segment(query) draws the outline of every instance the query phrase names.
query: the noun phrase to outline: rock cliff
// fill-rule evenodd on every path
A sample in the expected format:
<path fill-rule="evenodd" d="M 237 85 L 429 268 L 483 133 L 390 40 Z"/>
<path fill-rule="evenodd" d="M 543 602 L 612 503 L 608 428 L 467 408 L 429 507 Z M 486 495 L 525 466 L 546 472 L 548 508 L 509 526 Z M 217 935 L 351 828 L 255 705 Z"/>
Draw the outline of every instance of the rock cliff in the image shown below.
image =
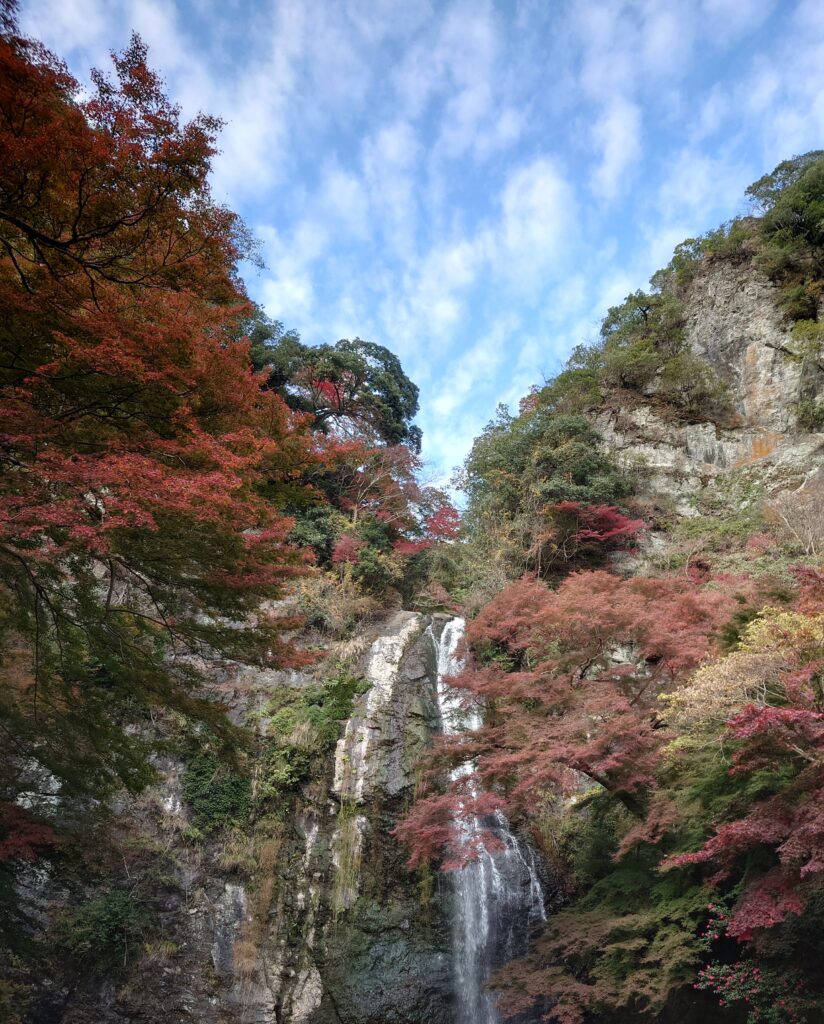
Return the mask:
<path fill-rule="evenodd" d="M 821 359 L 803 353 L 776 304 L 777 288 L 748 264 L 704 261 L 684 296 L 687 339 L 692 350 L 708 362 L 728 387 L 736 411 L 731 424 L 720 426 L 713 422 L 679 422 L 665 416 L 654 403 L 634 402 L 622 408 L 599 413 L 595 424 L 625 464 L 640 467 L 645 480 L 642 492 L 655 500 L 669 498 L 680 515 L 693 515 L 696 492 L 735 470 L 760 481 L 768 492 L 801 487 L 817 473 L 824 447 L 824 435 L 806 432 L 798 425 L 798 403 L 820 394 L 824 371 Z"/>
<path fill-rule="evenodd" d="M 188 815 L 182 793 L 182 765 L 171 760 L 160 763 L 162 782 L 134 803 L 123 802 L 115 809 L 146 844 L 164 844 L 173 875 L 163 908 L 164 932 L 175 951 L 173 957 L 144 958 L 115 985 L 90 978 L 41 1000 L 38 1022 L 178 1022 L 196 1020 L 202 1024 L 409 1024 L 422 1021 L 444 1024 L 451 1020 L 451 969 L 446 901 L 435 877 L 407 871 L 404 853 L 390 833 L 414 793 L 420 756 L 441 727 L 436 700 L 436 666 L 430 616 L 400 611 L 381 622 L 358 641 L 354 669 L 365 681 L 323 778 L 312 780 L 295 795 L 287 820 L 277 823 L 268 839 L 254 845 L 253 864 L 235 864 L 222 841 L 186 842 Z M 310 686 L 316 675 L 305 673 L 262 673 L 235 664 L 220 671 L 222 688 L 230 690 L 234 717 L 249 722 L 276 688 Z"/>

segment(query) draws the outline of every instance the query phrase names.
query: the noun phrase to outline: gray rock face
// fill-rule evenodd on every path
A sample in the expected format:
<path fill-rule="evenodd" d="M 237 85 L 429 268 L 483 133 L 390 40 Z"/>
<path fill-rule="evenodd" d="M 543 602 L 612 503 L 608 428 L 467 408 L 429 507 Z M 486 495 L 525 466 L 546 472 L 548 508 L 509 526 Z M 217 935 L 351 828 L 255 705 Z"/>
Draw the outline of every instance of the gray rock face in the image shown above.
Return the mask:
<path fill-rule="evenodd" d="M 216 1006 L 221 1016 L 201 1005 L 199 1021 L 217 1024 L 230 1020 L 245 1024 L 415 1024 L 424 1020 L 442 1024 L 450 1022 L 451 972 L 438 894 L 423 906 L 418 881 L 404 865 L 405 853 L 390 836 L 415 782 L 415 764 L 439 727 L 433 650 L 423 634 L 428 620 L 417 613 L 399 612 L 383 623 L 362 657 L 361 670 L 370 688 L 358 698 L 336 749 L 325 798 L 312 800 L 296 820 L 291 854 L 278 862 L 280 900 L 252 965 L 246 966 L 242 977 L 229 972 L 220 983 Z M 227 890 L 214 917 L 213 961 L 224 968 L 226 939 L 239 929 L 244 907 L 242 894 Z"/>
<path fill-rule="evenodd" d="M 795 427 L 794 405 L 798 398 L 803 371 L 801 362 L 791 357 L 796 347 L 776 305 L 776 288 L 772 283 L 755 273 L 750 267 L 722 262 L 707 265 L 691 284 L 687 310 L 687 339 L 694 351 L 709 362 L 730 387 L 737 409 L 747 427 L 765 435 L 784 435 Z"/>
<path fill-rule="evenodd" d="M 642 467 L 646 478 L 645 489 L 652 497 L 669 496 L 680 515 L 695 514 L 692 498 L 701 487 L 736 469 L 759 479 L 768 492 L 801 487 L 824 458 L 824 434 L 802 432 L 797 425 L 796 407 L 800 400 L 818 395 L 824 382 L 824 367 L 799 352 L 798 345 L 776 307 L 774 286 L 747 266 L 721 262 L 706 265 L 693 281 L 686 299 L 687 339 L 694 351 L 708 361 L 730 388 L 740 424 L 723 429 L 710 422 L 684 424 L 663 419 L 651 404 L 596 415 L 594 423 L 625 465 Z"/>
<path fill-rule="evenodd" d="M 227 882 L 224 889 L 211 909 L 209 927 L 212 937 L 211 958 L 214 969 L 219 975 L 230 975 L 233 969 L 234 959 L 234 945 L 238 937 L 241 926 L 247 917 L 248 903 L 245 889 L 240 885 Z"/>
<path fill-rule="evenodd" d="M 417 755 L 426 743 L 437 717 L 435 700 L 433 655 L 428 644 L 419 642 L 425 625 L 422 616 L 411 612 L 398 612 L 385 626 L 382 635 L 372 643 L 365 660 L 365 678 L 371 684 L 368 692 L 361 697 L 336 749 L 333 790 L 343 802 L 361 803 L 379 789 L 392 796 L 397 795 L 409 786 Z"/>
<path fill-rule="evenodd" d="M 360 668 L 369 687 L 357 700 L 336 749 L 325 797 L 315 797 L 296 820 L 291 855 L 278 861 L 280 901 L 252 966 L 246 965 L 242 978 L 232 971 L 231 943 L 242 927 L 247 897 L 238 887 L 226 886 L 210 916 L 212 962 L 221 979 L 214 1010 L 199 1002 L 199 1020 L 216 1024 L 233 1019 L 242 1024 L 411 1024 L 422 1021 L 445 1024 L 450 1020 L 451 972 L 438 895 L 422 905 L 418 880 L 405 869 L 405 853 L 390 835 L 414 786 L 417 761 L 439 727 L 434 652 L 424 633 L 429 619 L 416 613 L 398 612 L 382 624 L 363 655 Z"/>
<path fill-rule="evenodd" d="M 388 622 L 365 656 L 363 673 L 372 686 L 358 701 L 336 749 L 333 790 L 340 802 L 339 821 L 331 838 L 333 877 L 331 916 L 317 960 L 324 989 L 323 1000 L 310 1024 L 416 1024 L 421 1021 L 446 1024 L 452 1020 L 451 965 L 447 954 L 448 940 L 439 893 L 422 901 L 420 883 L 404 866 L 405 853 L 390 835 L 415 786 L 417 761 L 439 728 L 434 650 L 424 632 L 429 620 L 415 613 L 399 612 Z"/>

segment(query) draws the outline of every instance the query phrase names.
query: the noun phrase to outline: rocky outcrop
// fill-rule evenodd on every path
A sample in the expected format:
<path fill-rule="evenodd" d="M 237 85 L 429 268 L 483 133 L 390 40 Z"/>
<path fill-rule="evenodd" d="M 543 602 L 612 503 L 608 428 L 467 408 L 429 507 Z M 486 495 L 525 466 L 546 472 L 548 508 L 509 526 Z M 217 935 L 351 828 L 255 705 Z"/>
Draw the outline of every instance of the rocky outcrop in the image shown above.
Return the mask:
<path fill-rule="evenodd" d="M 803 486 L 824 456 L 824 434 L 804 432 L 798 425 L 797 410 L 800 402 L 818 395 L 824 382 L 824 369 L 819 360 L 803 353 L 776 305 L 776 288 L 747 264 L 706 262 L 690 284 L 685 300 L 687 340 L 694 352 L 709 362 L 729 388 L 736 414 L 732 425 L 723 427 L 711 422 L 683 423 L 666 417 L 653 402 L 600 412 L 595 418 L 596 425 L 624 465 L 638 469 L 644 479 L 642 491 L 655 498 L 668 497 L 679 515 L 695 515 L 694 497 L 700 489 L 732 471 L 758 479 L 768 493 Z"/>
<path fill-rule="evenodd" d="M 776 304 L 777 288 L 747 263 L 739 264 L 725 261 L 705 263 L 690 285 L 686 299 L 687 339 L 694 352 L 709 362 L 728 386 L 744 427 L 767 438 L 784 436 L 796 428 L 795 410 L 808 368 L 797 357 L 797 343 L 793 341 L 789 327 Z"/>
<path fill-rule="evenodd" d="M 233 866 L 223 839 L 194 844 L 185 841 L 187 818 L 179 762 L 158 762 L 163 782 L 132 804 L 125 803 L 116 810 L 149 842 L 166 842 L 175 877 L 163 909 L 165 930 L 175 950 L 163 963 L 142 959 L 117 986 L 90 980 L 82 990 L 62 993 L 60 1013 L 37 1021 L 71 1021 L 75 1024 L 172 1024 L 195 1020 L 202 1024 L 445 1024 L 452 1020 L 451 966 L 445 896 L 431 877 L 408 872 L 403 851 L 391 831 L 413 796 L 421 755 L 441 728 L 436 696 L 436 663 L 428 616 L 398 611 L 360 639 L 361 657 L 352 669 L 368 686 L 356 699 L 324 778 L 311 780 L 297 796 L 287 820 L 273 823 L 271 838 L 257 839 L 253 848 L 261 861 L 245 871 Z M 316 684 L 316 675 L 295 672 L 266 673 L 227 664 L 213 674 L 237 721 L 262 708 L 276 687 Z"/>
<path fill-rule="evenodd" d="M 431 644 L 420 642 L 424 624 L 422 616 L 411 612 L 399 612 L 387 623 L 384 633 L 373 642 L 366 657 L 364 674 L 371 687 L 358 704 L 336 749 L 333 790 L 341 801 L 361 804 L 379 789 L 393 797 L 411 785 L 417 757 L 437 719 L 433 681 L 435 671 Z"/>

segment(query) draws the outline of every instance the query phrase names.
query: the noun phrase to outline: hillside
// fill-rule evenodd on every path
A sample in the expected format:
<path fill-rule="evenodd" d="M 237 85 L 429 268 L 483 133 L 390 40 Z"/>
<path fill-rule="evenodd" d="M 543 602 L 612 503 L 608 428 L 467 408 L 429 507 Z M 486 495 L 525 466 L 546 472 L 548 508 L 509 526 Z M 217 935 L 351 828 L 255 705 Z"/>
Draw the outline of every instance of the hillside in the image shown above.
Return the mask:
<path fill-rule="evenodd" d="M 5 315 L 0 333 L 0 660 L 0 1020 L 16 1024 L 492 1024 L 786 1023 L 824 1020 L 824 818 L 824 327 L 824 154 L 793 156 L 748 189 L 754 213 L 677 247 L 670 265 L 604 315 L 599 342 L 575 349 L 565 369 L 527 394 L 516 413 L 500 407 L 457 474 L 467 510 L 422 481 L 417 389 L 392 351 L 360 338 L 311 346 L 249 301 L 237 268 L 255 255 L 247 230 L 209 191 L 218 124 L 207 117 L 182 124 L 136 37 L 87 96 L 55 56 L 19 34 L 9 14 L 0 41 L 0 297 Z"/>
<path fill-rule="evenodd" d="M 820 294 L 823 162 L 816 152 L 784 163 L 748 190 L 762 216 L 745 218 L 678 247 L 670 265 L 605 316 L 598 345 L 576 349 L 562 374 L 527 395 L 517 416 L 501 410 L 471 451 L 461 479 L 468 494 L 465 600 L 477 615 L 467 630 L 475 661 L 457 681 L 490 710 L 470 742 L 480 786 L 476 807 L 498 807 L 525 825 L 567 894 L 529 954 L 497 975 L 505 1011 L 546 1011 L 558 1021 L 744 1019 L 754 1022 L 820 1019 L 818 955 L 820 756 L 822 454 Z M 439 851 L 444 797 L 419 800 L 404 834 L 420 858 Z M 452 783 L 452 813 L 464 814 L 461 786 Z"/>

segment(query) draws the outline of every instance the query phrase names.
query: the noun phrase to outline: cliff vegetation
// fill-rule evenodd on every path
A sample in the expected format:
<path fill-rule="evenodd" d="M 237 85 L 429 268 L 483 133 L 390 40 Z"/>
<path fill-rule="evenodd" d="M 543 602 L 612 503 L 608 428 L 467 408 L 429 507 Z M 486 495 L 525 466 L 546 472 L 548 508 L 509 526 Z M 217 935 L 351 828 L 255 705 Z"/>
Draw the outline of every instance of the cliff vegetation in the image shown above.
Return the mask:
<path fill-rule="evenodd" d="M 86 93 L 57 56 L 18 31 L 13 2 L 0 7 L 0 1019 L 16 1024 L 202 1020 L 206 1024 L 448 1024 L 453 1007 L 447 957 L 450 905 L 441 870 L 474 855 L 461 839 L 461 819 L 502 811 L 540 854 L 551 912 L 526 951 L 493 978 L 505 1014 L 566 1024 L 697 1021 L 815 1024 L 824 1015 L 824 440 L 822 291 L 824 287 L 824 152 L 788 158 L 746 190 L 753 212 L 677 247 L 670 264 L 604 316 L 597 344 L 576 348 L 562 372 L 532 389 L 515 413 L 500 407 L 456 476 L 467 503 L 460 515 L 444 491 L 422 483 L 417 389 L 392 351 L 360 337 L 310 345 L 248 299 L 239 268 L 258 256 L 248 229 L 210 194 L 209 175 L 221 124 L 206 115 L 183 123 L 136 36 Z M 453 683 L 484 710 L 480 730 L 443 737 L 435 703 L 434 638 L 447 613 L 467 615 L 467 666 Z"/>
<path fill-rule="evenodd" d="M 473 658 L 455 683 L 487 707 L 486 723 L 476 735 L 444 738 L 431 759 L 431 788 L 399 829 L 416 862 L 462 855 L 456 817 L 499 809 L 525 823 L 566 889 L 561 903 L 527 956 L 502 970 L 495 981 L 505 1009 L 514 1014 L 538 1011 L 559 1022 L 710 1019 L 761 1022 L 819 1021 L 822 1011 L 821 937 L 824 900 L 822 637 L 824 578 L 820 566 L 822 535 L 820 308 L 824 274 L 824 153 L 817 151 L 787 160 L 747 189 L 755 212 L 677 247 L 671 263 L 604 317 L 598 343 L 576 349 L 563 372 L 525 397 L 516 416 L 502 408 L 474 445 L 457 481 L 467 494 L 460 597 L 475 616 L 467 635 Z M 443 790 L 443 768 L 470 758 L 475 765 L 475 789 L 461 775 Z"/>

